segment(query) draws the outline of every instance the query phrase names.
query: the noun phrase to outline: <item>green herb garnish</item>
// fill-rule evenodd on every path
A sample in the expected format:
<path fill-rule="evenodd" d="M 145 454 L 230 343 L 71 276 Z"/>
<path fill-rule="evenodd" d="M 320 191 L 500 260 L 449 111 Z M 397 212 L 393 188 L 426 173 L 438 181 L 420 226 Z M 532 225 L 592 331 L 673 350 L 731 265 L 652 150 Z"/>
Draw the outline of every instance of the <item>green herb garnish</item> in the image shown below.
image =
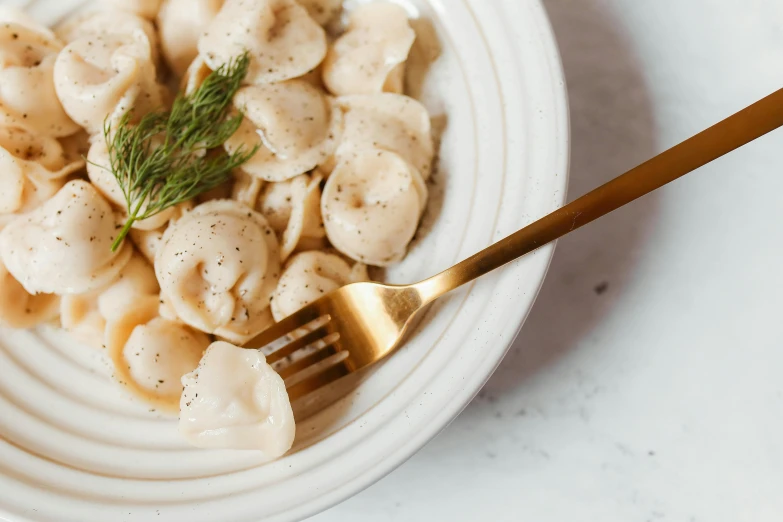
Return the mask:
<path fill-rule="evenodd" d="M 118 183 L 127 204 L 127 221 L 112 245 L 112 251 L 116 251 L 135 222 L 149 218 L 171 207 L 194 198 L 227 181 L 231 176 L 232 170 L 249 160 L 258 148 L 246 151 L 241 147 L 230 155 L 222 149 L 223 142 L 236 132 L 243 118 L 242 114 L 231 116 L 231 102 L 248 70 L 250 57 L 246 53 L 211 73 L 196 91 L 189 95 L 179 93 L 170 111 L 158 111 L 147 114 L 136 124 L 131 123 L 132 113 L 125 113 L 114 129 L 107 118 L 104 128 L 111 170 Z"/>

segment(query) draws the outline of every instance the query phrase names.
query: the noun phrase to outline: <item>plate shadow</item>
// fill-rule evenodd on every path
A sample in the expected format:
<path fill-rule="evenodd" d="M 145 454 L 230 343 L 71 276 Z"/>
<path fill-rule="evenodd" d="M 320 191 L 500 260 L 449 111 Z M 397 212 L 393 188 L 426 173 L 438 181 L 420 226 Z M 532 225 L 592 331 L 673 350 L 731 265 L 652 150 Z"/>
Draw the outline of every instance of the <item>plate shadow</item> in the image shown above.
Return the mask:
<path fill-rule="evenodd" d="M 584 0 L 577 5 L 569 0 L 545 0 L 544 4 L 554 28 L 564 64 L 569 94 L 572 136 L 569 200 L 574 199 L 649 158 L 658 151 L 653 109 L 642 70 L 643 64 L 635 55 L 629 39 L 602 0 Z M 463 415 L 476 415 L 476 402 L 496 402 L 501 397 L 526 384 L 545 368 L 576 348 L 584 349 L 595 327 L 619 306 L 625 286 L 634 278 L 635 268 L 642 258 L 648 238 L 653 230 L 659 210 L 659 194 L 652 194 L 560 240 L 548 275 L 532 311 L 504 361 L 474 402 Z"/>

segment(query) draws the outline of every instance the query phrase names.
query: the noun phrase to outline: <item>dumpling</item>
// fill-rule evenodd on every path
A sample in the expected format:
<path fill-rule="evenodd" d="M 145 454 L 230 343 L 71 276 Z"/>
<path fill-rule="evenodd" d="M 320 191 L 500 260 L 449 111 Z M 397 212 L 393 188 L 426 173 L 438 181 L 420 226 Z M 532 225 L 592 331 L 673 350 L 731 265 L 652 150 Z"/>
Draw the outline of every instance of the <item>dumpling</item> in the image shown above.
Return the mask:
<path fill-rule="evenodd" d="M 43 293 L 68 294 L 88 292 L 105 286 L 114 280 L 130 259 L 133 247 L 125 241 L 115 253 L 110 248 L 117 235 L 118 218 L 107 201 L 103 199 L 93 186 L 86 181 L 75 180 L 69 182 L 52 198 L 35 210 L 11 221 L 0 233 L 0 257 L 10 273 L 22 284 L 26 291 L 32 294 Z"/>
<path fill-rule="evenodd" d="M 191 444 L 197 447 L 214 449 L 218 448 L 260 450 L 266 457 L 273 458 L 281 456 L 291 448 L 295 437 L 295 424 L 292 407 L 282 378 L 267 364 L 261 351 L 253 349 L 242 349 L 225 342 L 216 342 L 211 344 L 196 370 L 182 378 L 183 390 L 180 405 L 179 433 Z"/>
<path fill-rule="evenodd" d="M 41 24 L 25 11 L 15 6 L 4 5 L 0 5 L 0 24 L 12 23 L 21 25 L 34 30 L 40 33 L 49 39 L 57 40 L 57 38 L 53 31 L 47 27 Z"/>
<path fill-rule="evenodd" d="M 17 215 L 33 210 L 54 196 L 65 184 L 65 179 L 52 179 L 45 176 L 41 176 L 37 169 L 30 171 L 25 164 L 5 150 L 0 147 L 0 179 L 3 189 L 0 193 L 0 229 L 17 217 Z"/>
<path fill-rule="evenodd" d="M 25 172 L 38 174 L 41 178 L 52 179 L 62 179 L 86 166 L 85 161 L 79 154 L 79 150 L 71 150 L 70 144 L 65 145 L 57 139 L 29 132 L 19 128 L 7 127 L 0 127 L 0 148 L 12 155 Z"/>
<path fill-rule="evenodd" d="M 343 134 L 336 155 L 338 159 L 351 157 L 355 152 L 366 149 L 377 148 L 397 153 L 419 170 L 420 174 L 425 180 L 429 178 L 434 154 L 430 119 L 426 108 L 417 101 L 407 96 L 389 93 L 372 95 L 357 95 L 338 98 L 338 102 L 345 111 Z"/>
<path fill-rule="evenodd" d="M 159 59 L 158 46 L 158 36 L 152 23 L 148 20 L 129 10 L 108 9 L 106 10 L 93 10 L 85 12 L 79 12 L 67 18 L 55 28 L 57 36 L 67 44 L 83 38 L 89 38 L 102 37 L 108 35 L 123 35 L 127 37 L 132 36 L 135 31 L 142 30 L 150 42 L 151 56 L 156 65 Z M 131 2 L 138 6 L 138 2 L 133 0 L 113 0 L 127 4 Z M 143 4 L 155 0 L 141 0 Z"/>
<path fill-rule="evenodd" d="M 269 325 L 267 312 L 270 297 L 279 279 L 280 269 L 279 247 L 275 234 L 262 215 L 237 202 L 230 200 L 217 200 L 200 205 L 168 228 L 156 253 L 155 268 L 161 287 L 162 298 L 173 310 L 179 319 L 195 328 L 241 344 L 252 338 Z"/>
<path fill-rule="evenodd" d="M 74 151 L 68 142 L 38 134 L 32 133 L 20 128 L 10 127 L 0 127 L 0 147 L 10 153 L 21 163 L 27 166 L 28 170 L 37 170 L 46 178 L 54 179 L 63 178 L 84 167 L 86 162 L 79 154 L 78 147 Z"/>
<path fill-rule="evenodd" d="M 71 118 L 83 126 L 93 135 L 102 131 L 107 117 L 114 122 L 131 109 L 137 118 L 164 105 L 164 88 L 156 82 L 156 71 L 151 55 L 150 41 L 144 32 L 138 29 L 129 34 L 116 33 L 88 36 L 75 40 L 63 49 L 56 61 L 54 69 L 55 87 L 64 108 Z"/>
<path fill-rule="evenodd" d="M 163 0 L 157 19 L 163 54 L 169 66 L 177 76 L 183 76 L 188 67 L 198 55 L 198 41 L 200 36 L 219 11 L 224 0 Z"/>
<path fill-rule="evenodd" d="M 401 260 L 404 256 L 408 245 L 415 233 L 427 201 L 427 189 L 419 171 L 397 154 L 386 151 L 368 149 L 338 163 L 325 186 L 321 205 L 328 239 L 337 250 L 354 260 L 371 265 L 387 266 Z"/>
<path fill-rule="evenodd" d="M 259 178 L 251 175 L 240 168 L 234 170 L 234 183 L 232 187 L 231 199 L 242 203 L 250 207 L 254 207 L 257 201 L 265 182 Z"/>
<path fill-rule="evenodd" d="M 152 230 L 131 229 L 129 235 L 132 241 L 140 253 L 150 262 L 154 263 L 156 253 L 163 239 L 163 236 L 167 227 L 165 225 L 160 228 Z"/>
<path fill-rule="evenodd" d="M 0 261 L 0 326 L 19 329 L 32 327 L 44 322 L 54 319 L 57 315 L 59 307 L 59 297 L 51 294 L 30 295 L 21 285 L 7 270 L 5 266 Z"/>
<path fill-rule="evenodd" d="M 323 60 L 327 49 L 326 36 L 323 28 L 310 17 L 305 9 L 294 0 L 226 0 L 217 15 L 208 26 L 198 42 L 198 49 L 208 66 L 214 70 L 247 51 L 251 57 L 250 67 L 244 82 L 251 84 L 262 84 L 278 82 L 298 77 L 313 69 Z"/>
<path fill-rule="evenodd" d="M 130 12 L 146 19 L 153 20 L 157 15 L 161 6 L 162 0 L 105 0 L 105 3 L 117 9 Z"/>
<path fill-rule="evenodd" d="M 7 221 L 10 215 L 23 213 L 34 209 L 56 194 L 65 183 L 66 177 L 84 166 L 84 160 L 77 156 L 77 152 L 68 150 L 55 138 L 32 134 L 24 130 L 10 127 L 0 127 L 0 181 L 4 189 L 0 192 L 0 227 Z"/>
<path fill-rule="evenodd" d="M 351 15 L 347 31 L 336 40 L 328 52 L 323 65 L 323 79 L 326 86 L 333 94 L 340 95 L 388 92 L 401 93 L 403 89 L 404 65 L 416 36 L 409 24 L 407 14 L 401 6 L 385 2 L 374 2 L 359 6 Z"/>
<path fill-rule="evenodd" d="M 201 56 L 197 56 L 187 68 L 180 82 L 180 90 L 184 92 L 187 96 L 193 94 L 201 85 L 212 72 L 206 64 Z"/>
<path fill-rule="evenodd" d="M 300 80 L 292 80 L 274 85 L 244 87 L 234 96 L 234 105 L 244 113 L 245 117 L 238 131 L 224 143 L 226 149 L 230 154 L 242 147 L 247 150 L 260 144 L 260 150 L 242 166 L 243 171 L 268 181 L 282 181 L 311 170 L 331 156 L 336 148 L 342 124 L 342 114 L 325 95 L 307 82 Z"/>
<path fill-rule="evenodd" d="M 107 323 L 121 319 L 129 310 L 146 302 L 154 310 L 159 303 L 159 288 L 153 268 L 140 254 L 134 253 L 126 266 L 121 270 L 116 279 L 106 287 L 88 293 L 64 295 L 61 299 L 60 314 L 62 327 L 80 340 L 96 348 L 105 346 L 105 335 Z"/>
<path fill-rule="evenodd" d="M 9 22 L 0 25 L 0 98 L 0 124 L 21 128 L 33 133 L 49 137 L 63 137 L 77 132 L 80 128 L 68 116 L 56 94 L 53 76 L 53 71 L 58 54 L 62 48 L 62 44 L 38 28 Z"/>
<path fill-rule="evenodd" d="M 364 265 L 360 265 L 358 270 L 353 268 L 340 256 L 320 251 L 309 251 L 299 253 L 293 256 L 286 265 L 272 299 L 271 308 L 274 319 L 279 321 L 318 299 L 328 293 L 342 286 L 355 282 L 366 280 L 366 269 L 362 272 Z"/>
<path fill-rule="evenodd" d="M 300 175 L 288 181 L 268 184 L 261 195 L 258 204 L 259 209 L 267 219 L 270 225 L 278 234 L 281 238 L 281 260 L 285 261 L 294 251 L 300 243 L 304 244 L 305 249 L 322 247 L 320 240 L 325 237 L 325 231 L 320 209 L 321 192 L 320 188 L 321 176 Z"/>
<path fill-rule="evenodd" d="M 98 135 L 93 141 L 88 154 L 87 172 L 90 180 L 97 190 L 111 203 L 127 216 L 128 205 L 118 182 L 111 170 L 111 162 L 104 135 Z M 146 219 L 134 222 L 133 228 L 143 230 L 154 230 L 162 227 L 177 214 L 181 212 L 181 206 L 174 206 Z M 146 209 L 146 205 L 142 210 Z"/>
<path fill-rule="evenodd" d="M 187 201 L 175 207 L 175 212 L 170 217 L 169 221 L 156 229 L 148 229 L 132 228 L 129 233 L 130 238 L 138 250 L 149 262 L 154 264 L 156 253 L 163 241 L 163 236 L 167 228 L 170 226 L 192 209 L 194 205 L 192 201 Z"/>
<path fill-rule="evenodd" d="M 57 139 L 33 134 L 21 129 L 0 126 L 0 179 L 3 189 L 0 193 L 0 228 L 12 218 L 14 214 L 19 214 L 33 210 L 57 193 L 66 182 L 66 177 L 84 166 L 84 160 L 77 156 L 77 151 L 66 150 Z"/>
<path fill-rule="evenodd" d="M 106 346 L 115 371 L 114 378 L 136 397 L 158 409 L 172 413 L 176 412 L 182 391 L 182 378 L 197 367 L 204 352 L 210 344 L 208 336 L 181 323 L 173 322 L 156 316 L 150 307 L 137 306 L 119 320 L 107 323 Z"/>
<path fill-rule="evenodd" d="M 342 10 L 342 0 L 298 0 L 298 3 L 304 7 L 308 13 L 315 21 L 323 26 L 335 18 L 338 13 Z"/>

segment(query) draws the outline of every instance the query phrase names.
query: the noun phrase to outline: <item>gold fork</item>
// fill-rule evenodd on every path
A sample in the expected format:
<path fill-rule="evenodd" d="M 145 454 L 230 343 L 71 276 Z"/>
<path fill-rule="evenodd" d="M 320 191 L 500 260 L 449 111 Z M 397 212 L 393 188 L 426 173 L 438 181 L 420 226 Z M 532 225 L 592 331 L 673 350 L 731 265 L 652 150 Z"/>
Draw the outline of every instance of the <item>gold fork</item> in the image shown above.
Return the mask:
<path fill-rule="evenodd" d="M 267 360 L 271 365 L 291 356 L 294 362 L 280 369 L 292 401 L 305 396 L 348 374 L 381 360 L 397 348 L 416 314 L 438 297 L 542 246 L 710 162 L 783 125 L 783 88 L 724 120 L 601 186 L 441 273 L 419 283 L 397 286 L 369 282 L 352 284 L 338 289 L 296 312 L 260 334 L 252 343 L 254 347 L 262 347 L 286 336 L 297 337 L 268 354 Z M 289 335 L 307 325 L 312 329 L 309 333 Z M 295 360 L 296 353 L 304 354 Z"/>

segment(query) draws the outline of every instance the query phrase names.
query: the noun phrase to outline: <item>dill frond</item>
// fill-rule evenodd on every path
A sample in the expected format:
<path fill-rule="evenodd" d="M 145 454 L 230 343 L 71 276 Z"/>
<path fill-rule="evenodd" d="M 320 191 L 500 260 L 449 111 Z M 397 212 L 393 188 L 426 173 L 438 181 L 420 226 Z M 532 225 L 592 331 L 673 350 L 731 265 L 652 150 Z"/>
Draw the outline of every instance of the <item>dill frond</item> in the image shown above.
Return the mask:
<path fill-rule="evenodd" d="M 222 150 L 222 144 L 236 132 L 243 118 L 242 113 L 231 116 L 231 102 L 248 70 L 249 56 L 245 53 L 211 73 L 197 90 L 190 95 L 178 94 L 170 111 L 157 111 L 144 115 L 136 125 L 131 122 L 132 113 L 128 112 L 113 126 L 107 119 L 103 129 L 110 160 L 110 168 L 119 185 L 127 206 L 127 221 L 112 245 L 112 252 L 117 250 L 135 222 L 149 218 L 171 207 L 194 198 L 227 181 L 231 176 L 231 172 L 251 158 L 258 149 L 245 150 L 241 149 L 229 154 Z"/>

